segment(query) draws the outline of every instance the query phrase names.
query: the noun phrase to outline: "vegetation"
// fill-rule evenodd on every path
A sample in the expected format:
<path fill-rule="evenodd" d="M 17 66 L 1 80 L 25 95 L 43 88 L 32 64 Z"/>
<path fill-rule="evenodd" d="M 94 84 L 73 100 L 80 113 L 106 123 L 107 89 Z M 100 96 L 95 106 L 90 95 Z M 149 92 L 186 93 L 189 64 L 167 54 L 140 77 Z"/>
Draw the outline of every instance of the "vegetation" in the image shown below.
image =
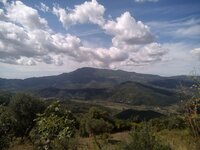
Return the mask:
<path fill-rule="evenodd" d="M 30 95 L 22 93 L 18 93 L 20 94 L 16 94 L 12 99 L 9 105 L 9 107 L 13 113 L 13 115 L 16 120 L 17 125 L 16 128 L 16 136 L 18 136 L 22 137 L 23 140 L 24 136 L 28 136 L 29 133 L 33 127 L 35 123 L 34 122 L 35 117 L 36 119 L 36 114 L 42 112 L 44 109 L 44 102 Z"/>
<path fill-rule="evenodd" d="M 68 146 L 69 139 L 75 135 L 75 132 L 77 124 L 75 117 L 73 116 L 71 112 L 62 108 L 58 101 L 56 101 L 46 108 L 45 112 L 41 114 L 38 114 L 38 116 L 35 120 L 36 124 L 34 128 L 31 132 L 31 138 L 35 145 L 40 149 L 56 149 L 56 147 L 59 147 L 63 149 L 67 149 L 69 145 Z"/>
<path fill-rule="evenodd" d="M 180 150 L 185 149 L 200 150 L 200 119 L 199 86 L 193 86 L 186 98 L 182 103 L 184 106 L 182 109 L 170 111 L 167 107 L 155 107 L 155 105 L 171 104 L 176 99 L 166 100 L 166 98 L 174 97 L 174 91 L 158 88 L 143 83 L 127 82 L 118 84 L 109 90 L 105 89 L 101 90 L 91 89 L 80 89 L 82 93 L 77 93 L 77 89 L 73 89 L 67 90 L 70 94 L 85 97 L 92 100 L 98 101 L 99 95 L 104 95 L 108 100 L 120 102 L 114 104 L 117 106 L 105 106 L 110 102 L 104 103 L 103 99 L 101 103 L 88 101 L 69 101 L 70 97 L 65 96 L 65 89 L 62 89 L 64 93 L 58 93 L 64 97 L 58 101 L 53 98 L 44 100 L 25 93 L 15 93 L 0 92 L 0 149 L 8 149 L 12 150 L 21 149 L 61 150 L 94 149 L 116 150 L 120 149 L 129 150 L 171 150 L 175 149 Z M 145 102 L 148 98 L 151 101 L 147 103 L 154 106 L 155 109 L 148 110 L 149 107 L 138 106 L 133 109 L 127 109 L 132 107 L 124 107 L 130 103 L 132 98 L 135 103 L 137 99 L 144 104 L 148 104 Z M 76 84 L 82 83 L 86 83 L 91 79 L 85 75 L 83 81 L 82 79 Z M 104 78 L 96 78 L 95 72 L 91 72 L 95 80 L 104 81 Z M 114 94 L 108 98 L 104 91 Z M 121 99 L 125 100 L 126 105 L 121 105 Z M 124 76 L 124 73 L 119 71 L 120 75 Z M 70 81 L 76 77 L 70 76 Z M 50 94 L 54 93 L 55 88 L 51 88 L 53 90 Z M 98 74 L 102 77 L 106 74 Z M 105 73 L 110 76 L 110 72 Z M 93 95 L 98 97 L 93 99 Z M 79 76 L 77 72 L 74 75 Z M 160 113 L 165 111 L 165 114 Z"/>
<path fill-rule="evenodd" d="M 140 110 L 126 109 L 128 110 L 125 110 L 117 114 L 116 113 L 116 118 L 123 120 L 128 120 L 136 122 L 148 121 L 148 120 L 156 118 L 163 117 L 164 115 L 160 113 L 154 111 L 148 110 L 144 111 L 146 110 L 142 110 L 138 111 Z"/>
<path fill-rule="evenodd" d="M 122 148 L 125 150 L 157 150 L 171 150 L 170 146 L 168 145 L 166 145 L 156 139 L 155 136 L 148 125 L 145 124 L 145 125 L 140 128 L 137 128 L 133 130 L 130 134 L 131 138 L 129 143 L 125 144 L 126 145 Z"/>
<path fill-rule="evenodd" d="M 16 120 L 13 116 L 13 115 L 10 110 L 6 107 L 4 106 L 0 106 L 0 149 L 3 149 L 8 148 L 14 134 L 16 124 Z"/>

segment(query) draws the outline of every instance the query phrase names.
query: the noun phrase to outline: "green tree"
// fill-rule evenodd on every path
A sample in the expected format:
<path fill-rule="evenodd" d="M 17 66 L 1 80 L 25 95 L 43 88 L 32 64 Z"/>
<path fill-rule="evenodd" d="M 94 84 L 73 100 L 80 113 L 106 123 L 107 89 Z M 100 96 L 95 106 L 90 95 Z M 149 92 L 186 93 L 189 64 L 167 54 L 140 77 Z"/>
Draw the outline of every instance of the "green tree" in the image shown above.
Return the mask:
<path fill-rule="evenodd" d="M 81 121 L 80 126 L 80 132 L 81 136 L 92 136 L 94 139 L 95 144 L 97 145 L 99 149 L 102 149 L 103 145 L 97 140 L 97 136 L 98 134 L 101 140 L 102 140 L 104 136 L 102 135 L 105 134 L 110 133 L 114 128 L 114 122 L 107 112 L 98 108 L 94 107 L 92 107 L 87 114 L 84 115 Z M 105 142 L 105 139 L 104 140 Z"/>
<path fill-rule="evenodd" d="M 12 98 L 12 99 L 9 105 L 10 109 L 13 111 L 14 116 L 17 121 L 16 132 L 16 136 L 21 136 L 22 138 L 22 139 L 29 134 L 30 130 L 32 129 L 34 125 L 34 121 L 32 121 L 36 118 L 36 114 L 42 112 L 44 109 L 44 102 L 39 99 L 27 94 L 21 93 L 17 94 Z"/>
<path fill-rule="evenodd" d="M 0 105 L 7 106 L 9 103 L 12 97 L 12 93 L 8 92 L 0 92 Z"/>
<path fill-rule="evenodd" d="M 59 149 L 68 149 L 69 145 L 69 141 L 75 134 L 77 123 L 76 119 L 71 112 L 67 110 L 62 107 L 61 106 L 57 100 L 56 102 L 54 102 L 49 106 L 48 106 L 44 112 L 44 113 L 38 115 L 37 119 L 35 119 L 36 123 L 36 124 L 35 128 L 31 131 L 30 135 L 33 142 L 37 145 L 39 149 Z"/>
<path fill-rule="evenodd" d="M 7 107 L 3 106 L 0 105 L 0 149 L 4 149 L 8 148 L 13 136 L 14 136 L 14 132 L 16 121 L 14 117 L 13 116 L 13 115 Z"/>
<path fill-rule="evenodd" d="M 90 108 L 89 112 L 84 115 L 81 121 L 80 126 L 81 136 L 87 135 L 85 136 L 91 136 L 98 135 L 103 133 L 107 133 L 111 132 L 114 127 L 114 122 L 107 112 L 98 108 L 94 107 Z"/>

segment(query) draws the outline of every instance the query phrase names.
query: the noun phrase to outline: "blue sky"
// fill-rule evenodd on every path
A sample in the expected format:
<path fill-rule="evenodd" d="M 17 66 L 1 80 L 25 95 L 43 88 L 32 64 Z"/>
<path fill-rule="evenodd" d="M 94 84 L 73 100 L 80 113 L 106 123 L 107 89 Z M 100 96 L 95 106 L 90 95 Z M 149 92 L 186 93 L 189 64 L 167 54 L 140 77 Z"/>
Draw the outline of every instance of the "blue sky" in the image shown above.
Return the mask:
<path fill-rule="evenodd" d="M 53 75 L 71 71 L 81 67 L 92 67 L 114 69 L 120 69 L 130 71 L 168 76 L 186 74 L 190 74 L 194 69 L 199 73 L 200 47 L 200 0 L 126 0 L 122 1 L 110 0 L 93 0 L 89 1 L 81 0 L 37 0 L 32 1 L 28 0 L 19 1 L 1 0 L 0 9 L 0 77 L 5 78 L 24 78 L 36 76 L 42 76 Z"/>

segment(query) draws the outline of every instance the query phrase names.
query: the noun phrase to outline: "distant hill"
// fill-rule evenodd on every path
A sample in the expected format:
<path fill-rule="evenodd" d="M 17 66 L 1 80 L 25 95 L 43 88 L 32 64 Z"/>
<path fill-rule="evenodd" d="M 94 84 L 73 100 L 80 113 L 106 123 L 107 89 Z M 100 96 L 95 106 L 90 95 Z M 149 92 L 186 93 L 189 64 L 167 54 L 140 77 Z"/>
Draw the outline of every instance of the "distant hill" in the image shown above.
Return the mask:
<path fill-rule="evenodd" d="M 179 101 L 178 97 L 176 92 L 165 89 L 155 87 L 135 82 L 129 81 L 120 84 L 112 88 L 95 88 L 73 89 L 67 89 L 51 88 L 47 88 L 37 91 L 36 94 L 43 97 L 47 98 L 58 97 L 64 99 L 75 99 L 92 100 L 96 100 L 100 99 L 114 102 L 130 104 L 139 105 L 157 105 L 161 106 L 174 104 L 175 103 Z"/>
<path fill-rule="evenodd" d="M 46 88 L 52 87 L 57 88 L 66 88 L 70 89 L 83 88 L 107 88 L 112 87 L 121 83 L 128 81 L 133 81 L 141 83 L 146 83 L 152 85 L 161 87 L 168 88 L 176 89 L 179 84 L 185 85 L 188 86 L 192 85 L 193 82 L 186 76 L 165 77 L 157 76 L 159 75 L 142 74 L 133 72 L 129 72 L 120 70 L 115 70 L 103 69 L 91 68 L 87 67 L 85 68 L 81 68 L 69 73 L 65 73 L 55 76 L 38 77 L 23 79 L 25 80 L 19 79 L 4 79 L 0 78 L 0 90 L 30 90 Z"/>
<path fill-rule="evenodd" d="M 176 92 L 169 90 L 155 87 L 147 85 L 141 83 L 133 82 L 126 82 L 121 84 L 115 88 L 111 97 L 109 98 L 111 101 L 123 103 L 128 103 L 138 105 L 143 105 L 141 104 L 150 105 L 167 105 L 175 103 L 179 101 L 178 97 Z"/>
<path fill-rule="evenodd" d="M 0 79 L 0 91 L 11 91 L 16 92 L 21 91 L 34 92 L 34 93 L 44 97 L 60 97 L 64 98 L 91 99 L 103 99 L 112 101 L 119 102 L 134 104 L 161 105 L 169 105 L 177 102 L 178 101 L 175 95 L 176 90 L 180 85 L 190 87 L 194 82 L 186 76 L 162 77 L 157 75 L 134 73 L 136 72 L 130 72 L 119 70 L 100 69 L 94 68 L 90 68 L 86 67 L 75 70 L 75 71 L 54 76 L 38 77 L 23 79 Z"/>
<path fill-rule="evenodd" d="M 144 121 L 148 121 L 148 120 L 160 117 L 163 117 L 164 115 L 160 113 L 154 111 L 148 110 L 144 111 L 140 110 L 126 109 L 128 110 L 125 110 L 121 112 L 116 115 L 116 118 L 124 120 L 129 120 L 139 122 Z"/>
<path fill-rule="evenodd" d="M 110 93 L 108 89 L 98 89 L 92 88 L 76 89 L 66 89 L 50 88 L 47 88 L 40 90 L 35 93 L 42 97 L 47 98 L 57 97 L 63 99 L 81 99 L 86 100 L 99 99 L 103 99 L 109 96 Z"/>

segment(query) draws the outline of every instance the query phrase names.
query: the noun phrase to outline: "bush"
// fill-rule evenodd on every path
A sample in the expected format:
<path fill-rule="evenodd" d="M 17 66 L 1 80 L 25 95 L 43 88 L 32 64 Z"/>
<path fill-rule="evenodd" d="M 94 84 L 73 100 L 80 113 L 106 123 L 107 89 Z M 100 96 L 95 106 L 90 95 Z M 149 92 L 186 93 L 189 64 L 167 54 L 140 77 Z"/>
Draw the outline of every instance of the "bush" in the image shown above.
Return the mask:
<path fill-rule="evenodd" d="M 200 98 L 195 98 L 197 99 L 192 99 L 188 101 L 185 107 L 186 111 L 185 115 L 185 119 L 188 125 L 192 135 L 196 138 L 199 138 L 200 136 L 200 111 L 199 113 L 200 109 Z M 199 89 L 197 90 L 200 90 L 200 86 Z"/>
<path fill-rule="evenodd" d="M 32 121 L 36 118 L 36 114 L 41 112 L 45 109 L 43 101 L 40 100 L 30 95 L 22 93 L 18 93 L 20 94 L 16 94 L 12 99 L 9 105 L 10 108 L 13 112 L 14 116 L 17 121 L 16 132 L 16 136 L 21 136 L 23 139 L 23 137 L 28 135 L 30 131 L 33 127 L 34 125 L 34 121 Z"/>
<path fill-rule="evenodd" d="M 166 129 L 172 130 L 173 129 L 185 129 L 187 126 L 185 121 L 183 117 L 179 116 L 171 116 L 173 117 L 154 119 L 149 122 L 149 124 L 155 129 L 157 130 L 155 131 L 158 131 Z"/>
<path fill-rule="evenodd" d="M 13 136 L 14 136 L 14 132 L 16 121 L 12 114 L 7 107 L 1 106 L 0 107 L 0 149 L 5 149 L 9 147 L 11 141 Z"/>
<path fill-rule="evenodd" d="M 35 128 L 31 131 L 30 135 L 32 140 L 36 146 L 40 149 L 53 149 L 57 147 L 61 147 L 58 149 L 66 149 L 69 145 L 70 138 L 72 138 L 75 134 L 77 123 L 75 118 L 71 112 L 61 107 L 58 101 L 57 101 L 48 106 L 47 108 L 43 114 L 39 114 L 37 118 L 35 120 L 36 124 Z"/>
<path fill-rule="evenodd" d="M 130 142 L 125 144 L 123 147 L 124 150 L 171 150 L 171 148 L 167 145 L 164 144 L 157 140 L 153 134 L 153 133 L 149 127 L 150 126 L 144 125 L 143 127 L 139 128 L 138 128 L 134 130 L 130 133 Z"/>
<path fill-rule="evenodd" d="M 9 103 L 12 97 L 12 93 L 8 92 L 0 92 L 0 105 L 7 106 Z"/>
<path fill-rule="evenodd" d="M 92 136 L 99 135 L 105 133 L 109 133 L 113 130 L 114 126 L 114 122 L 113 121 L 107 112 L 97 108 L 93 107 L 92 107 L 87 114 L 85 114 L 81 120 L 80 125 L 80 132 L 81 136 L 87 136 L 91 135 Z"/>
<path fill-rule="evenodd" d="M 132 124 L 128 121 L 124 120 L 120 120 L 116 119 L 115 122 L 115 126 L 114 131 L 116 132 L 120 132 L 128 130 L 131 130 L 132 126 Z"/>

